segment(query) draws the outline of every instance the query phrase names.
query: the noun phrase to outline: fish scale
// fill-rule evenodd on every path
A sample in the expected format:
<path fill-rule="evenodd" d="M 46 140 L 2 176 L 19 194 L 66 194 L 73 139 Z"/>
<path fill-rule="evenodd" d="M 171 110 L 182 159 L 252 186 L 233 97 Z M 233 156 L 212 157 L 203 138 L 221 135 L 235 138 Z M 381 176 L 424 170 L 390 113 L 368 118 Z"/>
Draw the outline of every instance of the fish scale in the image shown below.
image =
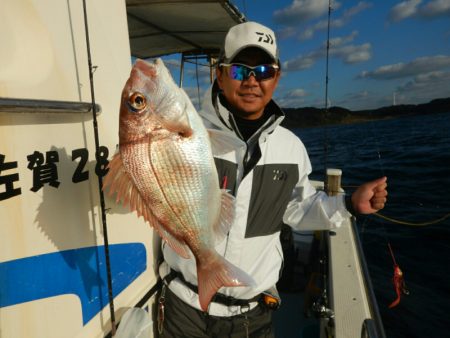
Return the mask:
<path fill-rule="evenodd" d="M 157 179 L 161 188 L 164 187 L 164 195 L 169 206 L 168 212 L 175 210 L 179 210 L 179 212 L 174 214 L 170 219 L 175 223 L 171 223 L 181 228 L 176 230 L 183 232 L 191 228 L 196 231 L 200 231 L 199 226 L 206 223 L 205 214 L 199 210 L 199 206 L 206 205 L 208 197 L 205 192 L 201 187 L 206 185 L 199 180 L 203 180 L 210 175 L 201 168 L 196 168 L 199 164 L 199 159 L 186 156 L 186 153 L 180 150 L 178 146 L 170 146 L 174 142 L 164 142 L 164 144 L 156 144 L 151 147 L 152 168 L 157 174 Z M 166 165 L 173 169 L 171 171 L 165 170 Z M 191 162 L 195 163 L 197 166 L 185 165 Z M 178 173 L 175 176 L 174 172 Z"/>

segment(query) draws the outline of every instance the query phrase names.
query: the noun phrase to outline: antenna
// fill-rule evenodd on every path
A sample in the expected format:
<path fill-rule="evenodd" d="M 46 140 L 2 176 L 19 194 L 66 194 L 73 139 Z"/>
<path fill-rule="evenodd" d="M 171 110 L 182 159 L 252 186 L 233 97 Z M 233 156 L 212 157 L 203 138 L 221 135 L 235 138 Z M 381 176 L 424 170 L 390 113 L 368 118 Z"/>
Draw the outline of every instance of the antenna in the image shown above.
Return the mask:
<path fill-rule="evenodd" d="M 328 95 L 329 72 L 329 59 L 330 39 L 330 26 L 331 8 L 332 10 L 331 4 L 331 0 L 329 0 L 328 13 L 327 37 L 326 54 L 326 68 L 325 89 L 325 110 L 327 111 L 329 106 L 328 103 L 329 102 Z"/>
<path fill-rule="evenodd" d="M 326 57 L 326 65 L 325 88 L 325 107 L 324 112 L 323 119 L 326 123 L 328 113 L 329 103 L 328 93 L 329 73 L 329 60 L 330 38 L 330 28 L 331 8 L 332 10 L 331 4 L 331 0 L 329 0 L 328 5 L 328 17 L 327 34 Z M 326 177 L 326 174 L 328 162 L 328 139 L 327 128 L 325 124 L 325 134 L 324 139 L 325 137 L 324 148 L 324 177 Z"/>

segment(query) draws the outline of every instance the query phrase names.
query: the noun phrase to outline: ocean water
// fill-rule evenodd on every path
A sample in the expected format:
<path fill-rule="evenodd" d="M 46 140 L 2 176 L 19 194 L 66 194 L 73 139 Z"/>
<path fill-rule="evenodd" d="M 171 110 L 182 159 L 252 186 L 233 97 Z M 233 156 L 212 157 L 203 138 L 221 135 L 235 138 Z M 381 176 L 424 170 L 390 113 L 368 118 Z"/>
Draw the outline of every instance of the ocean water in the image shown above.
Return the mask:
<path fill-rule="evenodd" d="M 450 213 L 450 113 L 410 117 L 349 125 L 293 130 L 304 142 L 310 156 L 313 167 L 311 178 L 323 180 L 324 167 L 343 169 L 342 186 L 350 194 L 358 184 L 383 176 L 388 176 L 388 201 L 381 214 L 399 220 L 412 223 L 421 223 L 436 220 Z M 432 337 L 450 337 L 450 217 L 436 224 L 421 226 L 403 225 L 385 220 L 374 215 L 358 217 L 358 227 L 382 319 L 387 337 L 427 338 Z M 403 272 L 406 286 L 411 294 L 402 297 L 400 304 L 391 310 L 387 307 L 396 297 L 392 281 L 393 263 L 387 244 L 390 243 L 396 260 Z"/>

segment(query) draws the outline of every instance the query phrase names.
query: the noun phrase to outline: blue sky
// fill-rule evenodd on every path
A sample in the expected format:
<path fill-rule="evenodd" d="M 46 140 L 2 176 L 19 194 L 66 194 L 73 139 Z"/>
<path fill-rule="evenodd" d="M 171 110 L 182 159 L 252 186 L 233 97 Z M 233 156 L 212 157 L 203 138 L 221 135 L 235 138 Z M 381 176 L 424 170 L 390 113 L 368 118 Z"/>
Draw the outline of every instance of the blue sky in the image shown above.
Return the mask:
<path fill-rule="evenodd" d="M 332 1 L 329 70 L 329 105 L 355 109 L 370 109 L 393 104 L 394 96 L 396 104 L 415 104 L 427 102 L 435 98 L 450 97 L 450 0 L 366 1 Z M 325 82 L 328 0 L 237 0 L 232 3 L 251 21 L 256 21 L 271 27 L 277 35 L 283 74 L 274 98 L 283 107 L 325 107 Z M 201 76 L 198 83 L 187 76 L 184 87 L 195 103 L 208 86 L 207 69 L 200 69 Z"/>

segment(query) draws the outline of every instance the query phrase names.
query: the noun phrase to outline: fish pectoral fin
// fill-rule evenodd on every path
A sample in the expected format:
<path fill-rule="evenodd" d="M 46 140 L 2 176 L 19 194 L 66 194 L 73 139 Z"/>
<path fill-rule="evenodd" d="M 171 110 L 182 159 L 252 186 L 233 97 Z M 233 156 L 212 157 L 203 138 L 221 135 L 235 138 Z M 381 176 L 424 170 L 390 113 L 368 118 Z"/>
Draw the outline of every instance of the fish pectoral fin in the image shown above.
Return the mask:
<path fill-rule="evenodd" d="M 189 247 L 183 242 L 180 241 L 173 236 L 158 223 L 154 226 L 158 232 L 160 236 L 170 247 L 176 253 L 183 258 L 187 259 L 191 258 L 191 255 Z"/>
<path fill-rule="evenodd" d="M 156 220 L 151 210 L 147 207 L 145 202 L 135 185 L 125 170 L 120 153 L 116 153 L 108 165 L 109 170 L 104 180 L 103 187 L 104 191 L 109 186 L 109 194 L 110 196 L 117 192 L 116 202 L 122 201 L 123 205 L 129 205 L 131 211 L 136 211 L 139 217 L 141 216 L 153 226 Z"/>
<path fill-rule="evenodd" d="M 123 205 L 129 205 L 130 211 L 136 211 L 139 217 L 142 216 L 152 227 L 159 228 L 159 222 L 145 202 L 135 185 L 125 170 L 120 153 L 116 153 L 113 157 L 108 166 L 109 171 L 105 177 L 103 185 L 103 190 L 109 187 L 109 194 L 110 196 L 117 192 L 116 202 L 122 201 Z"/>
<path fill-rule="evenodd" d="M 108 172 L 105 177 L 103 183 L 102 189 L 106 190 L 107 187 L 109 191 L 108 195 L 111 196 L 115 193 L 117 193 L 116 202 L 123 200 L 124 205 L 128 204 L 133 186 L 132 182 L 125 170 L 123 164 L 122 159 L 120 153 L 116 153 L 112 159 L 109 163 L 107 168 Z"/>
<path fill-rule="evenodd" d="M 222 242 L 225 238 L 230 230 L 234 220 L 235 214 L 235 197 L 226 190 L 222 188 L 221 193 L 221 207 L 220 214 L 218 220 L 213 227 L 213 232 L 214 240 L 216 245 Z"/>

